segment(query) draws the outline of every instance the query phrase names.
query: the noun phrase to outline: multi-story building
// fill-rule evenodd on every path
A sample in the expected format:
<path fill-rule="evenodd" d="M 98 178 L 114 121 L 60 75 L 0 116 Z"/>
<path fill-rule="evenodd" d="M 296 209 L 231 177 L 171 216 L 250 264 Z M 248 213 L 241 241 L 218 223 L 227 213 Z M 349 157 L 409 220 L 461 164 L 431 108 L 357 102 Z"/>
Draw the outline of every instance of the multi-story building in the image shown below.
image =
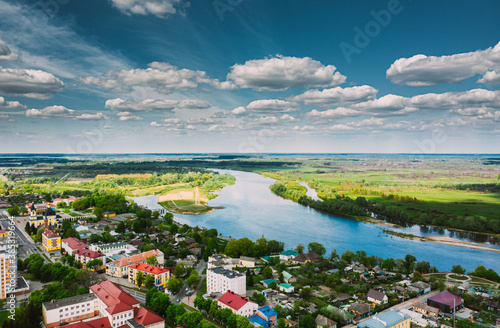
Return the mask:
<path fill-rule="evenodd" d="M 227 308 L 231 309 L 234 314 L 249 317 L 256 314 L 258 307 L 257 303 L 252 302 L 245 297 L 237 294 L 231 291 L 228 291 L 220 297 L 217 301 L 219 307 L 223 309 Z"/>
<path fill-rule="evenodd" d="M 81 262 L 84 268 L 85 268 L 87 263 L 92 260 L 99 259 L 104 263 L 100 266 L 92 268 L 89 268 L 95 271 L 104 270 L 106 266 L 106 257 L 103 253 L 90 250 L 82 248 L 81 248 L 74 251 L 72 252 L 75 256 L 75 260 Z"/>
<path fill-rule="evenodd" d="M 45 250 L 50 251 L 57 250 L 61 249 L 61 238 L 59 234 L 49 229 L 47 229 L 43 232 L 42 237 L 42 244 L 45 249 Z"/>
<path fill-rule="evenodd" d="M 148 257 L 155 256 L 159 265 L 163 265 L 165 261 L 164 260 L 164 255 L 160 250 L 154 249 L 140 254 L 138 254 L 127 257 L 111 262 L 106 265 L 106 274 L 111 276 L 120 278 L 128 276 L 128 267 L 132 265 L 137 263 L 144 262 Z"/>
<path fill-rule="evenodd" d="M 207 293 L 221 293 L 223 294 L 230 290 L 236 294 L 241 295 L 246 295 L 246 275 L 242 273 L 221 267 L 215 267 L 207 270 Z"/>
<path fill-rule="evenodd" d="M 17 252 L 13 244 L 5 244 L 1 243 L 0 246 L 0 299 L 5 299 L 9 293 L 13 293 L 16 288 L 17 282 Z"/>
<path fill-rule="evenodd" d="M 33 225 L 38 228 L 40 226 L 46 223 L 50 226 L 56 226 L 58 223 L 57 216 L 54 208 L 53 208 L 48 204 L 36 204 L 26 204 L 27 209 L 28 207 L 30 217 L 29 222 L 32 226 Z"/>
<path fill-rule="evenodd" d="M 94 244 L 90 245 L 89 249 L 95 251 L 99 251 L 103 253 L 107 256 L 120 255 L 124 255 L 129 256 L 133 254 L 131 253 L 137 252 L 137 247 L 134 246 L 122 241 L 118 242 L 103 244 Z"/>
<path fill-rule="evenodd" d="M 208 259 L 208 264 L 207 268 L 209 269 L 218 267 L 222 267 L 228 270 L 231 270 L 233 266 L 232 259 L 229 257 L 223 254 L 217 254 L 210 256 Z"/>
<path fill-rule="evenodd" d="M 96 294 L 84 294 L 62 299 L 54 300 L 42 304 L 42 313 L 46 327 L 50 328 L 67 324 L 99 316 L 98 305 L 98 300 Z"/>
<path fill-rule="evenodd" d="M 144 285 L 146 275 L 152 275 L 154 278 L 154 287 L 160 290 L 165 289 L 170 276 L 170 270 L 160 267 L 150 265 L 143 263 L 137 263 L 128 267 L 129 271 L 128 274 L 128 280 L 133 283 L 137 285 L 137 274 L 142 271 L 143 279 L 142 285 Z"/>
<path fill-rule="evenodd" d="M 89 294 L 81 295 L 64 299 L 43 303 L 43 316 L 45 327 L 50 328 L 68 323 L 65 328 L 113 328 L 124 327 L 165 328 L 164 319 L 148 309 L 141 307 L 140 303 L 121 287 L 109 281 L 105 281 L 101 283 L 91 286 Z"/>
<path fill-rule="evenodd" d="M 73 254 L 74 251 L 80 249 L 84 249 L 88 248 L 87 244 L 86 244 L 80 240 L 74 237 L 68 237 L 70 238 L 63 239 L 62 242 L 62 247 L 67 253 L 68 254 Z"/>

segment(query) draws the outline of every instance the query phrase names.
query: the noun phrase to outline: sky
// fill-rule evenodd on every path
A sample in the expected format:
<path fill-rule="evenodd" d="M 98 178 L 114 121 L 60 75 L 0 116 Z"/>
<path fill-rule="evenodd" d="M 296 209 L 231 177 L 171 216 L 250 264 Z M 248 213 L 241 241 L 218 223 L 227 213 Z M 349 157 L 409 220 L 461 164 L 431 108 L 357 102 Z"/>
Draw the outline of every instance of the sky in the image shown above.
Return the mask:
<path fill-rule="evenodd" d="M 388 0 L 367 1 L 231 0 L 0 0 L 0 153 L 189 153 L 204 152 L 247 153 L 500 153 L 500 2 L 494 0 L 472 1 Z"/>

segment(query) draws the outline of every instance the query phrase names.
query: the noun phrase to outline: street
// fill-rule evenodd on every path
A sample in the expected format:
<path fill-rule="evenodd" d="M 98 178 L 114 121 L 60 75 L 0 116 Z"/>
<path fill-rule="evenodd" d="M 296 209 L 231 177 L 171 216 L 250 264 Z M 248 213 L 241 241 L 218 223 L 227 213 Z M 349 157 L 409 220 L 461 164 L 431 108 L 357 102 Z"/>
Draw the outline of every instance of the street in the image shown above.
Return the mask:
<path fill-rule="evenodd" d="M 19 257 L 24 258 L 28 257 L 31 254 L 38 251 L 31 237 L 28 236 L 24 231 L 24 227 L 20 227 L 20 223 L 18 223 L 16 218 L 14 218 L 15 222 L 15 230 L 17 245 L 24 245 L 21 247 L 19 247 L 18 253 Z M 0 213 L 0 221 L 4 229 L 8 229 L 11 223 L 9 217 L 8 213 L 3 209 Z"/>

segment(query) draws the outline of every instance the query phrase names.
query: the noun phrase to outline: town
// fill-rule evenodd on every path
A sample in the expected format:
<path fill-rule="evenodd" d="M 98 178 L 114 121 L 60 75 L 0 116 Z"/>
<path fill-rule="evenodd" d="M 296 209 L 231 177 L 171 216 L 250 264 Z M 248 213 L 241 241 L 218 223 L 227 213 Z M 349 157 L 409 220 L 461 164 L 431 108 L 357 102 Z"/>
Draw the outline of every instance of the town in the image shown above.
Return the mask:
<path fill-rule="evenodd" d="M 248 328 L 261 326 L 267 328 L 276 327 L 335 328 L 339 327 L 380 328 L 499 326 L 500 322 L 500 278 L 494 271 L 481 266 L 469 273 L 458 264 L 446 272 L 440 272 L 426 261 L 419 261 L 409 253 L 404 259 L 382 258 L 368 255 L 363 251 L 326 254 L 325 246 L 315 242 L 285 250 L 283 242 L 261 238 L 254 242 L 247 238 L 235 239 L 221 236 L 216 230 L 183 225 L 175 221 L 171 213 L 139 207 L 127 201 L 128 212 L 123 214 L 107 211 L 99 218 L 91 211 L 77 211 L 74 205 L 82 201 L 81 197 L 55 198 L 46 202 L 43 195 L 36 196 L 23 206 L 11 205 L 7 196 L 2 201 L 2 244 L 1 277 L 2 299 L 16 298 L 15 320 L 4 320 L 3 327 L 69 327 L 73 328 L 162 327 L 208 328 L 213 327 Z M 10 231 L 15 232 L 18 243 L 14 258 L 7 250 Z M 15 223 L 14 230 L 8 226 L 12 219 Z M 108 205 L 117 201 L 107 197 Z M 5 302 L 4 313 L 9 313 Z M 15 274 L 6 274 L 14 268 Z"/>

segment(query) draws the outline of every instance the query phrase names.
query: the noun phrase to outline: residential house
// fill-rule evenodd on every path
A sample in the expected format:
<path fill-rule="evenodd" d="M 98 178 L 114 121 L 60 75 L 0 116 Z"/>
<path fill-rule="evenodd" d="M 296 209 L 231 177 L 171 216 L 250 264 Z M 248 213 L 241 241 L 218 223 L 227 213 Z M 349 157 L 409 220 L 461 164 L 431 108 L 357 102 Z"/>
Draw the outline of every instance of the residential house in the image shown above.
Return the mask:
<path fill-rule="evenodd" d="M 446 290 L 442 292 L 431 297 L 427 299 L 427 304 L 434 307 L 439 308 L 440 311 L 446 313 L 451 313 L 457 310 L 463 306 L 463 302 L 461 298 L 457 295 Z"/>
<path fill-rule="evenodd" d="M 373 310 L 374 308 L 372 304 L 368 304 L 359 302 L 356 302 L 349 305 L 348 310 L 357 317 L 360 318 L 365 318 L 372 315 L 373 314 Z"/>
<path fill-rule="evenodd" d="M 45 229 L 45 230 L 42 234 L 42 244 L 46 251 L 50 251 L 57 250 L 61 249 L 61 238 L 59 234 L 49 229 Z"/>
<path fill-rule="evenodd" d="M 421 295 L 429 293 L 431 290 L 431 285 L 427 283 L 421 281 L 417 281 L 417 282 L 411 284 L 411 286 L 418 289 L 418 293 Z"/>
<path fill-rule="evenodd" d="M 315 320 L 316 326 L 318 328 L 336 328 L 338 323 L 320 314 L 318 314 Z"/>
<path fill-rule="evenodd" d="M 141 262 L 129 266 L 128 281 L 133 283 L 137 285 L 137 276 L 140 271 L 143 275 L 143 283 L 140 285 L 143 286 L 144 284 L 146 275 L 152 275 L 154 278 L 154 287 L 160 290 L 166 289 L 167 283 L 168 279 L 169 281 L 170 275 L 170 270 L 165 268 L 149 265 Z"/>
<path fill-rule="evenodd" d="M 392 310 L 376 314 L 375 316 L 358 324 L 357 328 L 410 328 L 410 317 L 397 310 Z"/>
<path fill-rule="evenodd" d="M 256 313 L 256 314 L 249 316 L 249 320 L 256 328 L 260 326 L 267 328 L 275 327 L 277 323 L 277 312 L 268 306 L 264 306 L 266 307 L 259 308 Z"/>
<path fill-rule="evenodd" d="M 388 302 L 388 298 L 386 294 L 382 292 L 372 289 L 370 289 L 367 294 L 367 300 L 369 301 L 380 305 L 381 304 L 387 304 Z"/>
<path fill-rule="evenodd" d="M 231 270 L 233 266 L 231 258 L 223 254 L 217 254 L 210 256 L 208 259 L 208 263 L 207 268 L 209 269 L 217 267 L 222 267 L 228 270 Z"/>
<path fill-rule="evenodd" d="M 278 284 L 276 280 L 272 279 L 266 279 L 268 280 L 263 280 L 259 282 L 266 288 L 268 288 L 271 283 L 273 282 L 277 284 Z"/>
<path fill-rule="evenodd" d="M 296 282 L 296 278 L 292 276 L 289 272 L 285 271 L 282 271 L 284 282 L 291 284 L 292 283 Z"/>
<path fill-rule="evenodd" d="M 237 260 L 237 263 L 235 263 L 234 262 L 233 267 L 235 267 L 254 268 L 256 263 L 256 259 L 252 257 L 250 257 L 240 256 L 240 258 L 235 260 Z"/>
<path fill-rule="evenodd" d="M 116 242 L 104 244 L 93 244 L 88 248 L 94 251 L 99 251 L 110 257 L 111 256 L 119 254 L 120 255 L 131 256 L 133 253 L 138 251 L 137 247 L 134 246 L 122 241 L 118 241 L 120 242 Z"/>
<path fill-rule="evenodd" d="M 227 292 L 217 299 L 217 303 L 220 308 L 227 308 L 231 309 L 234 314 L 249 317 L 253 315 L 257 312 L 258 306 L 257 304 L 249 300 L 245 297 L 239 295 L 231 291 L 227 291 Z"/>
<path fill-rule="evenodd" d="M 164 255 L 160 250 L 155 249 L 139 254 L 138 254 L 127 257 L 111 262 L 106 265 L 106 274 L 115 277 L 127 277 L 128 273 L 128 267 L 136 263 L 143 262 L 149 257 L 155 256 L 159 265 L 163 265 L 165 263 L 164 259 Z"/>
<path fill-rule="evenodd" d="M 246 275 L 237 271 L 229 270 L 223 267 L 218 267 L 214 268 L 207 269 L 206 277 L 207 285 L 207 294 L 216 293 L 221 293 L 223 294 L 230 290 L 234 293 L 240 295 L 246 295 Z"/>
<path fill-rule="evenodd" d="M 86 244 L 80 240 L 74 237 L 68 237 L 70 238 L 63 239 L 61 244 L 63 249 L 68 253 L 66 254 L 73 254 L 73 250 L 74 251 L 78 249 L 83 249 L 88 248 L 87 244 Z"/>
<path fill-rule="evenodd" d="M 291 285 L 286 283 L 282 283 L 278 285 L 279 290 L 285 293 L 293 293 L 294 291 L 294 286 Z"/>
<path fill-rule="evenodd" d="M 327 311 L 334 315 L 338 316 L 347 324 L 351 323 L 355 317 L 355 315 L 354 315 L 349 312 L 333 306 L 332 305 L 328 305 L 326 309 L 326 311 Z"/>
<path fill-rule="evenodd" d="M 500 303 L 499 301 L 491 300 L 487 300 L 485 303 L 486 308 L 490 311 L 492 311 L 498 314 L 500 314 Z"/>
<path fill-rule="evenodd" d="M 306 264 L 304 263 L 312 262 L 316 260 L 320 257 L 319 255 L 313 252 L 309 252 L 311 253 L 305 253 L 297 255 L 292 261 L 295 263 Z"/>
<path fill-rule="evenodd" d="M 279 254 L 279 257 L 280 261 L 288 261 L 292 260 L 299 255 L 299 253 L 293 250 L 288 250 Z"/>
<path fill-rule="evenodd" d="M 423 303 L 418 302 L 414 304 L 413 305 L 413 310 L 422 314 L 426 316 L 429 316 L 438 317 L 439 311 L 439 309 L 435 307 L 431 306 L 428 305 Z"/>
<path fill-rule="evenodd" d="M 82 248 L 81 248 L 74 251 L 72 252 L 75 256 L 75 260 L 82 263 L 82 264 L 85 269 L 87 263 L 94 260 L 98 259 L 102 261 L 102 265 L 99 266 L 94 268 L 89 268 L 95 271 L 104 270 L 106 267 L 106 255 L 102 253 L 99 251 L 93 251 L 88 249 Z"/>

